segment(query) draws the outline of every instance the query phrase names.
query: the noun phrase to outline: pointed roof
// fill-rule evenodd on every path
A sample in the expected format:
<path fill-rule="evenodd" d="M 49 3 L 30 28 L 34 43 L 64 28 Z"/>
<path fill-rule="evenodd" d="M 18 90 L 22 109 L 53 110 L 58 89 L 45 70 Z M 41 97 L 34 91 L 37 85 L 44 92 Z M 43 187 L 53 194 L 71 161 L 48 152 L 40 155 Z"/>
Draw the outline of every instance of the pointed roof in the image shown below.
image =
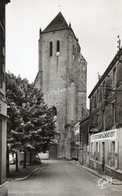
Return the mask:
<path fill-rule="evenodd" d="M 59 12 L 59 13 L 50 23 L 43 31 L 45 33 L 46 32 L 50 32 L 51 31 L 65 29 L 69 28 L 69 27 L 66 21 L 61 12 Z"/>

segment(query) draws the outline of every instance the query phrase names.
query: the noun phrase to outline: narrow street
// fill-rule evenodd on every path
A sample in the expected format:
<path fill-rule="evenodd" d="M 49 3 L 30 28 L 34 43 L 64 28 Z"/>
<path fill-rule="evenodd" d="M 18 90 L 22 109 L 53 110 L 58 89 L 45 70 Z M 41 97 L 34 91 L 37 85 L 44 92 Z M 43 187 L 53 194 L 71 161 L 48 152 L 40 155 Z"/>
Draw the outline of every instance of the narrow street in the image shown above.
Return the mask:
<path fill-rule="evenodd" d="M 45 161 L 46 165 L 38 170 L 35 174 L 35 175 L 26 180 L 22 181 L 9 181 L 8 184 L 9 196 L 92 196 L 105 196 L 103 195 L 112 196 L 121 196 L 122 194 L 122 185 L 112 185 L 108 184 L 102 189 L 98 186 L 98 182 L 99 178 L 94 175 L 83 169 L 79 166 L 67 161 L 49 160 Z"/>

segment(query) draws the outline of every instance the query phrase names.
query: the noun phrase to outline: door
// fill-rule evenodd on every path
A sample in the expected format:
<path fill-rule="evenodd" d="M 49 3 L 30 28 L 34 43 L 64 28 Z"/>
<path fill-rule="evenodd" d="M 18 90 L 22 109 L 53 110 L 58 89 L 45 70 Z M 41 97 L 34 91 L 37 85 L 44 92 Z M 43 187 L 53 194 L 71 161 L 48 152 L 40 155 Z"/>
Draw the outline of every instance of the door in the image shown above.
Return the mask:
<path fill-rule="evenodd" d="M 53 144 L 55 145 L 52 144 L 49 149 L 49 159 L 57 159 L 57 145 Z"/>
<path fill-rule="evenodd" d="M 114 167 L 115 165 L 115 141 L 112 141 L 111 144 L 111 166 Z"/>
<path fill-rule="evenodd" d="M 105 167 L 105 142 L 102 142 L 102 170 L 104 173 Z"/>

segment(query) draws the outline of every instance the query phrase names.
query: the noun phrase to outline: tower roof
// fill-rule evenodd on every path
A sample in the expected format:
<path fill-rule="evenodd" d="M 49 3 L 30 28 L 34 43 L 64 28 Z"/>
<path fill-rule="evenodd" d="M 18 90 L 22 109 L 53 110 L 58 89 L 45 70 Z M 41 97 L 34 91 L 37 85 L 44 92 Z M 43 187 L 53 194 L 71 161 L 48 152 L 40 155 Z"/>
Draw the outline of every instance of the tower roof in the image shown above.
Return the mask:
<path fill-rule="evenodd" d="M 64 29 L 69 28 L 67 23 L 61 12 L 59 12 L 59 13 L 50 23 L 43 31 L 44 33 L 47 32 L 53 31 L 56 30 Z"/>

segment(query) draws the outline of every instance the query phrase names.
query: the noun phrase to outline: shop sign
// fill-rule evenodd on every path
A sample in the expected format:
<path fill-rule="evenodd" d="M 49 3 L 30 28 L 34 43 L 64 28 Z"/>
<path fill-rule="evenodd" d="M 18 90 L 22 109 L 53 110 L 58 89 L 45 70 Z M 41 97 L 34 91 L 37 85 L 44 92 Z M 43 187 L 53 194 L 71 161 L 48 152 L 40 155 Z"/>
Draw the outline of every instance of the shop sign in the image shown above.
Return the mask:
<path fill-rule="evenodd" d="M 0 114 L 4 115 L 5 117 L 7 114 L 7 104 L 5 103 L 1 100 L 0 101 Z"/>
<path fill-rule="evenodd" d="M 116 129 L 113 130 L 109 131 L 107 131 L 103 132 L 91 135 L 91 142 L 99 140 L 115 140 L 116 138 Z"/>

